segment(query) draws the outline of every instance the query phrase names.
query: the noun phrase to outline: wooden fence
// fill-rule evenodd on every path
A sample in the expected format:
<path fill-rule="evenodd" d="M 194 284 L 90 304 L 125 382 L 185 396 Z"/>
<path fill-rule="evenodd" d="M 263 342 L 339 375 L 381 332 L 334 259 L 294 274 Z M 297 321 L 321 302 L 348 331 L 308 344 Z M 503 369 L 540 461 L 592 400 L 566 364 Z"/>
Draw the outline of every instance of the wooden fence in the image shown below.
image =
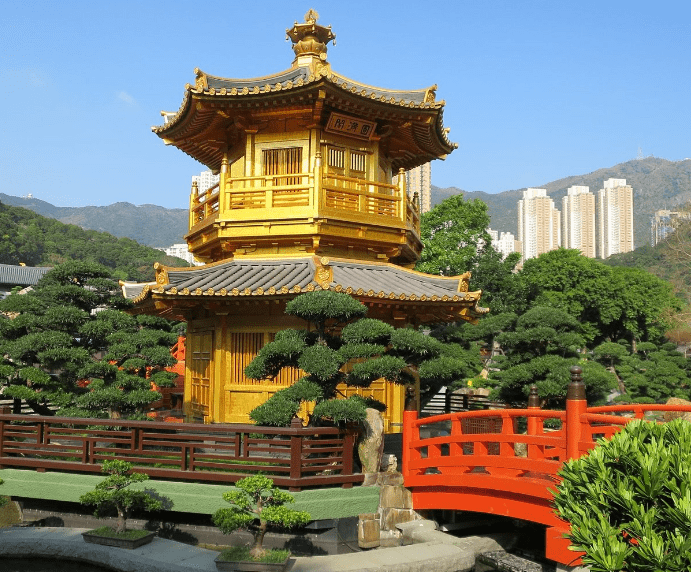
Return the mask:
<path fill-rule="evenodd" d="M 42 471 L 48 470 L 99 473 L 102 461 L 116 458 L 133 463 L 135 470 L 156 478 L 179 480 L 231 483 L 250 475 L 260 473 L 270 476 L 276 485 L 298 491 L 306 487 L 340 486 L 347 488 L 363 480 L 363 475 L 355 473 L 353 459 L 356 433 L 335 427 L 305 428 L 301 426 L 286 428 L 263 427 L 246 424 L 177 424 L 142 421 L 108 420 L 25 415 L 0 414 L 0 467 L 27 467 Z"/>

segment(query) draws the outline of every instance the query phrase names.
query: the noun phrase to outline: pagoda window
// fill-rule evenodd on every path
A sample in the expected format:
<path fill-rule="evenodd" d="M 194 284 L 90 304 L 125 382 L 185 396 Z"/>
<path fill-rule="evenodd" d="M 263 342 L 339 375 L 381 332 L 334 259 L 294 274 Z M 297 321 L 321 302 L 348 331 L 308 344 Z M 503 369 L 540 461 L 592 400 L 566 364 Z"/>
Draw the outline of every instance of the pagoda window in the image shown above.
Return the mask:
<path fill-rule="evenodd" d="M 329 171 L 336 174 L 360 179 L 366 178 L 367 168 L 367 152 L 332 145 L 328 145 L 326 149 L 327 166 Z"/>
<path fill-rule="evenodd" d="M 355 151 L 351 151 L 350 158 L 350 168 L 351 172 L 365 173 L 367 164 L 366 159 L 366 154 L 362 152 Z"/>
<path fill-rule="evenodd" d="M 332 147 L 328 147 L 328 166 L 331 168 L 342 170 L 345 168 L 345 150 L 342 148 Z"/>
<path fill-rule="evenodd" d="M 302 166 L 302 147 L 290 147 L 288 148 L 276 148 L 263 150 L 263 176 L 274 176 L 273 181 L 273 186 L 295 185 L 300 184 L 300 177 L 291 177 L 287 175 L 300 174 Z"/>

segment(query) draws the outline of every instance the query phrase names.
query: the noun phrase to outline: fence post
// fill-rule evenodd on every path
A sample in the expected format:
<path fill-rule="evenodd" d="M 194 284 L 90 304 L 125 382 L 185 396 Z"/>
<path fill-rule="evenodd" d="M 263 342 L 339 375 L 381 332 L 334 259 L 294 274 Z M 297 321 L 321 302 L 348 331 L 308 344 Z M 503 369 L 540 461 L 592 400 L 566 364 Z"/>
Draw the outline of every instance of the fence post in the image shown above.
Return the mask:
<path fill-rule="evenodd" d="M 403 414 L 403 425 L 402 448 L 401 471 L 403 475 L 404 479 L 412 474 L 409 466 L 411 459 L 411 453 L 410 444 L 415 440 L 419 440 L 419 429 L 415 428 L 413 424 L 418 418 L 417 401 L 414 387 L 408 386 L 406 390 L 405 406 Z"/>
<path fill-rule="evenodd" d="M 302 474 L 302 466 L 303 436 L 297 433 L 297 431 L 303 428 L 302 419 L 294 415 L 290 426 L 296 433 L 290 435 L 290 457 L 291 461 L 290 468 L 290 474 L 291 484 L 288 491 L 295 492 L 299 492 L 302 488 L 300 481 Z"/>
<path fill-rule="evenodd" d="M 542 434 L 542 419 L 535 416 L 527 415 L 527 435 L 531 436 Z M 541 410 L 540 399 L 538 393 L 538 389 L 536 385 L 531 385 L 527 406 L 528 410 Z M 539 446 L 532 444 L 528 444 L 527 448 L 528 458 L 537 458 L 536 452 L 539 450 Z"/>
<path fill-rule="evenodd" d="M 540 410 L 540 399 L 538 393 L 538 389 L 536 385 L 531 385 L 530 390 L 527 409 L 532 410 Z M 527 421 L 527 435 L 537 435 L 539 430 L 538 425 L 538 417 L 528 416 Z"/>
<path fill-rule="evenodd" d="M 4 419 L 0 419 L 0 458 L 4 456 L 4 433 L 5 421 Z M 0 461 L 0 469 L 4 468 Z M 6 414 L 4 411 L 0 414 Z"/>
<path fill-rule="evenodd" d="M 573 366 L 570 368 L 571 376 L 571 381 L 568 386 L 566 402 L 566 427 L 565 431 L 566 445 L 566 460 L 576 459 L 580 457 L 579 446 L 583 436 L 582 416 L 586 413 L 587 405 L 585 390 L 585 386 L 582 380 L 582 369 L 578 366 Z"/>

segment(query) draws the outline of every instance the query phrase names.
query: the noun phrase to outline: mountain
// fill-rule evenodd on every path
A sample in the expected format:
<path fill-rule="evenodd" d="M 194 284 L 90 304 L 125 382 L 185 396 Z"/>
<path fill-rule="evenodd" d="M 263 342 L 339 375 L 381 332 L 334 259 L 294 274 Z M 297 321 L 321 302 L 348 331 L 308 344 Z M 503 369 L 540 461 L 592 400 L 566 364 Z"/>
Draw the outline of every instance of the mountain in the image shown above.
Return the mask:
<path fill-rule="evenodd" d="M 184 209 L 170 209 L 148 204 L 138 206 L 125 202 L 120 202 L 105 206 L 65 207 L 57 207 L 47 202 L 34 198 L 23 198 L 0 193 L 0 202 L 7 205 L 23 207 L 43 216 L 55 219 L 66 224 L 73 224 L 85 229 L 106 232 L 115 236 L 131 238 L 141 244 L 156 247 L 167 247 L 177 243 L 184 243 L 183 236 L 188 231 L 188 211 Z"/>
<path fill-rule="evenodd" d="M 547 189 L 547 195 L 554 199 L 555 207 L 561 210 L 562 199 L 571 185 L 587 185 L 595 196 L 602 187 L 604 180 L 611 178 L 626 179 L 627 183 L 632 186 L 634 194 L 634 240 L 636 248 L 650 242 L 650 222 L 655 210 L 674 207 L 691 202 L 691 158 L 675 162 L 653 157 L 633 160 L 586 174 L 568 177 L 534 187 Z M 517 235 L 517 203 L 522 197 L 523 189 L 506 191 L 495 194 L 480 192 L 466 192 L 453 187 L 443 189 L 432 186 L 432 205 L 436 204 L 451 195 L 463 193 L 466 199 L 479 199 L 487 203 L 490 216 L 492 229 L 511 232 Z"/>

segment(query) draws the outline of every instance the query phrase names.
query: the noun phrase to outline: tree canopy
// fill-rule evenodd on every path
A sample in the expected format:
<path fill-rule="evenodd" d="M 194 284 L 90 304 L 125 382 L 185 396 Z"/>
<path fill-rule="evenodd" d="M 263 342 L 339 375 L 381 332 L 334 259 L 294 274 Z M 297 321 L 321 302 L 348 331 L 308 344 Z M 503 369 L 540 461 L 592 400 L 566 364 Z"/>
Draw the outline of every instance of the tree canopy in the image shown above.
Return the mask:
<path fill-rule="evenodd" d="M 287 304 L 286 313 L 297 316 L 308 322 L 309 329 L 280 331 L 273 342 L 263 347 L 257 356 L 245 369 L 245 374 L 254 380 L 274 377 L 283 367 L 295 367 L 305 372 L 305 376 L 289 388 L 279 391 L 266 402 L 252 411 L 249 416 L 261 425 L 288 425 L 303 401 L 316 401 L 311 422 L 326 418 L 338 422 L 363 420 L 367 405 L 378 405 L 356 396 L 338 400 L 338 385 L 366 387 L 379 378 L 399 384 L 414 384 L 416 376 L 420 378 L 421 394 L 431 396 L 442 385 L 479 372 L 479 360 L 470 356 L 472 352 L 454 344 L 446 344 L 420 331 L 406 328 L 396 329 L 382 321 L 366 318 L 366 307 L 349 295 L 328 290 L 304 293 Z"/>
<path fill-rule="evenodd" d="M 157 261 L 170 266 L 187 266 L 186 262 L 169 256 L 157 249 L 141 245 L 129 238 L 118 238 L 107 233 L 83 229 L 75 225 L 69 225 L 37 214 L 21 207 L 13 207 L 0 203 L 0 263 L 17 265 L 22 263 L 31 266 L 53 266 L 69 261 L 81 261 L 95 263 L 109 268 L 117 279 L 143 281 L 152 280 L 154 276 L 153 264 Z"/>
<path fill-rule="evenodd" d="M 131 416 L 143 411 L 145 406 L 160 398 L 160 394 L 151 390 L 150 380 L 161 386 L 169 385 L 174 375 L 162 370 L 175 362 L 169 350 L 177 338 L 172 323 L 165 320 L 143 316 L 135 318 L 121 311 L 130 305 L 122 296 L 117 284 L 106 267 L 84 262 L 68 262 L 49 271 L 30 292 L 25 294 L 15 293 L 0 301 L 0 355 L 4 356 L 0 365 L 0 381 L 4 395 L 15 399 L 15 411 L 23 399 L 38 413 L 53 414 L 50 406 L 58 408 L 63 415 L 82 416 Z"/>

